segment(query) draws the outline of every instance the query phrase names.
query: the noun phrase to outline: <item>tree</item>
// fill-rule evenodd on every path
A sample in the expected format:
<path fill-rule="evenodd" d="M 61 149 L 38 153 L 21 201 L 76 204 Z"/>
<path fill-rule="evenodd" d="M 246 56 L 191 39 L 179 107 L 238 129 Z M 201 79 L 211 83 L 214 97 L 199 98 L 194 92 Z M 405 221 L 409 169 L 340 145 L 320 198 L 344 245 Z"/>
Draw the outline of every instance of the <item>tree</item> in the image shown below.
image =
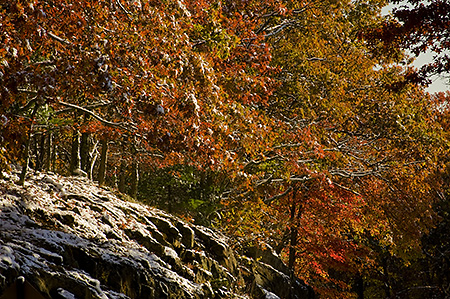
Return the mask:
<path fill-rule="evenodd" d="M 352 285 L 364 286 L 372 271 L 394 256 L 401 261 L 416 256 L 418 242 L 433 222 L 431 176 L 438 156 L 445 152 L 446 137 L 426 94 L 410 80 L 405 69 L 398 64 L 404 58 L 398 46 L 374 56 L 370 47 L 382 47 L 362 38 L 361 32 L 384 22 L 379 12 L 385 1 L 314 0 L 186 1 L 27 1 L 16 0 L 0 4 L 2 42 L 0 52 L 1 118 L 1 136 L 7 150 L 0 153 L 0 160 L 21 161 L 25 167 L 43 159 L 44 146 L 52 146 L 55 170 L 70 175 L 70 161 L 75 169 L 88 167 L 101 184 L 113 184 L 121 170 L 130 177 L 119 176 L 119 187 L 140 199 L 146 191 L 135 187 L 151 186 L 166 199 L 187 203 L 200 224 L 217 223 L 217 218 L 242 240 L 267 243 L 284 256 L 294 275 L 302 278 L 328 297 L 350 297 Z M 40 146 L 32 134 L 55 135 L 53 141 Z M 26 140 L 34 144 L 22 147 Z M 68 140 L 74 131 L 76 139 Z"/>
<path fill-rule="evenodd" d="M 450 2 L 442 0 L 435 0 L 426 2 L 415 0 L 409 0 L 407 3 L 394 9 L 392 17 L 385 20 L 381 26 L 377 25 L 366 31 L 364 34 L 373 47 L 373 52 L 398 52 L 398 48 L 409 49 L 416 57 L 425 52 L 430 51 L 434 54 L 434 61 L 424 66 L 416 73 L 411 73 L 407 80 L 412 81 L 428 83 L 431 75 L 448 73 L 450 70 L 449 42 L 450 18 Z M 400 3 L 403 1 L 397 0 L 393 0 L 392 3 Z"/>
<path fill-rule="evenodd" d="M 427 96 L 415 85 L 410 83 L 395 91 L 391 86 L 405 78 L 404 69 L 385 63 L 399 60 L 394 56 L 375 57 L 369 54 L 365 42 L 359 39 L 361 29 L 381 22 L 380 10 L 384 3 L 335 1 L 286 2 L 287 14 L 270 14 L 272 24 L 262 33 L 271 47 L 272 66 L 281 70 L 277 77 L 279 85 L 265 107 L 260 105 L 261 122 L 272 130 L 264 135 L 265 150 L 258 150 L 244 162 L 243 171 L 246 175 L 249 188 L 246 193 L 236 190 L 235 197 L 241 208 L 229 207 L 227 219 L 235 214 L 237 226 L 230 227 L 230 231 L 243 236 L 250 236 L 255 242 L 264 241 L 285 254 L 298 275 L 332 297 L 342 297 L 355 277 L 364 277 L 365 273 L 375 262 L 376 251 L 368 240 L 374 239 L 402 258 L 411 258 L 420 251 L 416 243 L 431 224 L 430 183 L 425 179 L 432 171 L 440 145 L 444 141 L 439 126 L 434 121 Z"/>
<path fill-rule="evenodd" d="M 9 125 L 19 127 L 19 119 L 31 110 L 38 97 L 52 112 L 48 132 L 72 128 L 76 132 L 93 135 L 95 139 L 120 140 L 134 145 L 125 149 L 136 147 L 136 160 L 156 160 L 162 165 L 183 162 L 223 168 L 222 161 L 229 164 L 231 158 L 223 159 L 234 154 L 226 141 L 232 134 L 237 139 L 246 134 L 235 129 L 255 117 L 250 104 L 263 99 L 256 90 L 264 89 L 269 92 L 269 83 L 265 83 L 267 65 L 258 65 L 267 59 L 266 49 L 237 49 L 237 30 L 245 36 L 246 30 L 238 24 L 246 23 L 231 13 L 228 18 L 221 15 L 222 6 L 215 2 L 157 3 L 136 1 L 114 2 L 88 0 L 75 3 L 71 1 L 11 1 L 1 5 L 3 41 L 1 53 L 2 114 L 15 121 Z M 242 84 L 246 91 L 229 89 L 230 78 L 238 73 L 241 80 L 253 84 Z M 115 163 L 116 154 L 112 145 L 110 162 Z M 244 61 L 250 51 L 254 57 L 251 62 Z M 81 157 L 75 164 L 85 164 L 86 157 Z M 63 124 L 55 118 L 67 120 Z M 249 94 L 259 95 L 250 99 Z M 84 156 L 90 151 L 82 150 Z"/>

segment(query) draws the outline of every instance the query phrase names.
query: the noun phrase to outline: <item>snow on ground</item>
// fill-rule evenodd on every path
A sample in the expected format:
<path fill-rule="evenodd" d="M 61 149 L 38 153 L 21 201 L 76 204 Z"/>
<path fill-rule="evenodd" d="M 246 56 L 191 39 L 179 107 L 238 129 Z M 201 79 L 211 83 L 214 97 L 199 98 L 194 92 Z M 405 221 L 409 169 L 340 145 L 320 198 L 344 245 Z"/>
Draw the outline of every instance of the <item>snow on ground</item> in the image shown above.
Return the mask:
<path fill-rule="evenodd" d="M 23 188 L 13 182 L 18 180 L 17 174 L 0 180 L 0 281 L 6 279 L 1 273 L 12 271 L 25 276 L 31 276 L 44 272 L 53 273 L 54 276 L 62 275 L 85 285 L 96 298 L 126 298 L 123 295 L 110 289 L 109 296 L 104 292 L 102 284 L 87 271 L 76 268 L 77 261 L 70 261 L 68 250 L 84 252 L 87 256 L 100 258 L 106 263 L 120 265 L 126 264 L 138 271 L 146 271 L 172 285 L 177 286 L 185 292 L 194 296 L 203 294 L 204 285 L 188 280 L 172 270 L 172 266 L 164 261 L 145 246 L 145 239 L 157 243 L 152 234 L 158 228 L 147 219 L 169 216 L 162 212 L 147 206 L 122 200 L 110 190 L 96 186 L 85 178 L 66 178 L 53 174 L 37 174 L 29 176 Z M 179 261 L 178 254 L 173 248 L 161 245 L 164 255 Z M 57 292 L 61 297 L 70 299 L 76 297 L 70 290 L 58 288 Z M 139 231 L 143 240 L 133 239 L 128 232 Z M 65 264 L 71 264 L 72 268 L 68 270 L 60 267 Z"/>

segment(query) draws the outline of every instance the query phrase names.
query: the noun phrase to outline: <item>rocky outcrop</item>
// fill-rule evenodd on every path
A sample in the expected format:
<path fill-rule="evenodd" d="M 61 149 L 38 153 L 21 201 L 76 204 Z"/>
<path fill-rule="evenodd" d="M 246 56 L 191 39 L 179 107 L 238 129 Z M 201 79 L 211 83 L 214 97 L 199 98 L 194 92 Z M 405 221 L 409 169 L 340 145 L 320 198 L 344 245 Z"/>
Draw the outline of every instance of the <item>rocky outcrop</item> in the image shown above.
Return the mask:
<path fill-rule="evenodd" d="M 273 256 L 271 261 L 258 257 L 261 252 L 249 250 L 247 256 L 236 254 L 228 245 L 228 238 L 216 231 L 189 223 L 155 208 L 122 199 L 114 191 L 98 187 L 83 177 L 66 178 L 53 174 L 37 173 L 29 177 L 23 187 L 16 185 L 17 173 L 13 173 L 0 178 L 0 295 L 21 276 L 45 298 L 190 298 L 308 298 L 308 288 L 299 281 L 292 285 L 278 257 Z"/>

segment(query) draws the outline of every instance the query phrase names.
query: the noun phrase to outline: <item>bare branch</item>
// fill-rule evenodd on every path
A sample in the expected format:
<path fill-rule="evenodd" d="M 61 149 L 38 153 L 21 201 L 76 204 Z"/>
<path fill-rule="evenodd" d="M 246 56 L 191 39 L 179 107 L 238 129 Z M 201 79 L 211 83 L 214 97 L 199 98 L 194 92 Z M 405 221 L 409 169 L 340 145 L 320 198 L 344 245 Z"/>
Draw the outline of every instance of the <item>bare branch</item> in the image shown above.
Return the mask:
<path fill-rule="evenodd" d="M 130 20 L 132 19 L 130 15 L 132 14 L 128 11 L 126 9 L 122 4 L 120 1 L 121 0 L 116 0 L 116 2 L 119 6 L 125 13 Z"/>
<path fill-rule="evenodd" d="M 306 58 L 307 61 L 327 61 L 327 60 L 326 58 L 312 57 L 310 58 Z"/>
<path fill-rule="evenodd" d="M 61 101 L 58 103 L 64 106 L 72 108 L 85 112 L 106 125 L 111 127 L 120 128 L 128 131 L 133 132 L 137 129 L 135 128 L 130 128 L 129 125 L 131 124 L 123 123 L 115 123 L 104 119 L 93 112 L 92 111 L 74 104 L 68 103 Z"/>
<path fill-rule="evenodd" d="M 361 194 L 344 186 L 334 182 L 333 181 L 333 185 L 338 187 L 355 195 L 360 196 L 361 196 Z"/>
<path fill-rule="evenodd" d="M 269 181 L 274 182 L 287 182 L 285 181 L 294 182 L 304 182 L 312 179 L 312 177 L 308 175 L 303 175 L 305 176 L 297 176 L 286 178 L 282 178 L 272 179 Z"/>
<path fill-rule="evenodd" d="M 280 194 L 275 195 L 269 198 L 262 200 L 268 205 L 269 205 L 274 201 L 285 196 L 293 189 L 292 186 L 289 186 L 289 188 L 287 190 Z"/>
<path fill-rule="evenodd" d="M 247 163 L 244 167 L 244 169 L 245 169 L 251 166 L 255 165 L 259 165 L 263 163 L 270 162 L 274 160 L 285 160 L 283 159 L 285 158 L 280 155 L 276 155 L 265 159 L 257 160 L 253 160 Z"/>
<path fill-rule="evenodd" d="M 49 31 L 47 31 L 47 34 L 52 38 L 59 42 L 67 45 L 71 45 L 71 43 L 65 39 L 62 38 L 56 35 Z"/>
<path fill-rule="evenodd" d="M 94 109 L 108 106 L 112 103 L 109 101 L 102 101 L 100 102 L 91 104 L 84 107 L 86 109 Z M 73 111 L 71 110 L 76 109 L 78 108 L 70 107 L 68 108 L 56 111 L 55 114 L 59 114 L 68 112 L 69 111 Z"/>
<path fill-rule="evenodd" d="M 286 20 L 281 24 L 268 29 L 269 33 L 265 34 L 264 37 L 267 38 L 278 34 L 287 28 L 296 24 L 296 23 L 297 22 L 293 21 Z"/>
<path fill-rule="evenodd" d="M 371 175 L 374 175 L 379 173 L 380 172 L 375 170 L 363 171 L 353 171 L 341 170 L 337 169 L 335 170 L 331 170 L 330 173 L 332 175 L 341 176 L 339 177 L 348 178 L 352 178 L 363 177 Z"/>

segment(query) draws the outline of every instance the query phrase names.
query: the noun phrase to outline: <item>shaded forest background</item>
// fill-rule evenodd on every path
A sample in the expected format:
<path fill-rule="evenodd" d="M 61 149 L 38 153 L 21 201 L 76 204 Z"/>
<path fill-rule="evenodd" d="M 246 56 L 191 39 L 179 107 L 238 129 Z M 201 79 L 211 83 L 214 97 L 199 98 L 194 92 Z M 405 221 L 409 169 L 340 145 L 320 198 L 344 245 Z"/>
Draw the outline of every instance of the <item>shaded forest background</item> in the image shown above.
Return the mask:
<path fill-rule="evenodd" d="M 14 0 L 0 2 L 0 168 L 7 172 L 11 164 L 22 165 L 21 185 L 25 184 L 27 171 L 50 171 L 68 175 L 85 175 L 103 185 L 118 189 L 136 199 L 161 208 L 198 224 L 220 228 L 235 237 L 236 245 L 247 243 L 270 247 L 282 256 L 294 276 L 304 279 L 324 298 L 446 298 L 450 296 L 449 257 L 449 93 L 428 94 L 423 90 L 432 74 L 449 74 L 449 43 L 450 5 L 445 1 L 409 1 L 412 6 L 396 9 L 390 16 L 381 16 L 381 10 L 388 2 L 380 0 L 310 0 L 292 1 L 276 0 L 196 1 L 148 0 L 60 1 Z M 420 69 L 412 69 L 406 49 L 417 55 L 430 49 L 435 52 L 434 61 Z"/>

